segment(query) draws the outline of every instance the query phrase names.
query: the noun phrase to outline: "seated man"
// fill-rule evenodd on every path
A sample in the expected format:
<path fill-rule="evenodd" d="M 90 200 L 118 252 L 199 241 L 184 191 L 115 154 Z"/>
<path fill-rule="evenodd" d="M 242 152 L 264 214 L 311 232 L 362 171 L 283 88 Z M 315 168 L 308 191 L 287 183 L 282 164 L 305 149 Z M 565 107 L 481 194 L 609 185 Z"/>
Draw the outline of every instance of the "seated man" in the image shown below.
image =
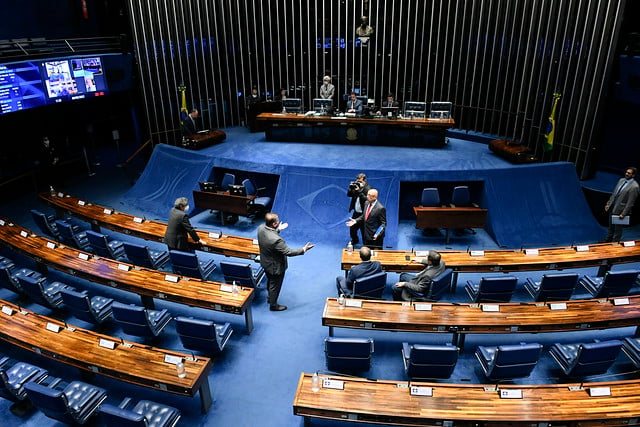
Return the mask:
<path fill-rule="evenodd" d="M 379 261 L 371 261 L 371 249 L 365 246 L 360 248 L 359 254 L 362 262 L 352 267 L 347 274 L 346 278 L 342 276 L 338 276 L 336 279 L 336 284 L 339 296 L 341 294 L 350 295 L 353 288 L 354 281 L 361 278 L 377 273 L 382 271 L 382 267 Z"/>
<path fill-rule="evenodd" d="M 413 290 L 417 292 L 424 293 L 428 292 L 430 286 L 434 278 L 441 274 L 445 269 L 445 263 L 441 260 L 441 256 L 437 251 L 431 250 L 428 254 L 427 258 L 414 258 L 411 262 L 419 262 L 426 265 L 426 268 L 416 275 L 408 273 L 402 273 L 400 276 L 400 281 L 393 286 L 393 299 L 397 301 L 411 301 L 413 298 L 407 289 Z"/>
<path fill-rule="evenodd" d="M 356 94 L 355 92 L 351 92 L 349 100 L 347 102 L 347 113 L 354 113 L 358 115 L 362 113 L 363 107 L 362 101 L 358 99 Z"/>

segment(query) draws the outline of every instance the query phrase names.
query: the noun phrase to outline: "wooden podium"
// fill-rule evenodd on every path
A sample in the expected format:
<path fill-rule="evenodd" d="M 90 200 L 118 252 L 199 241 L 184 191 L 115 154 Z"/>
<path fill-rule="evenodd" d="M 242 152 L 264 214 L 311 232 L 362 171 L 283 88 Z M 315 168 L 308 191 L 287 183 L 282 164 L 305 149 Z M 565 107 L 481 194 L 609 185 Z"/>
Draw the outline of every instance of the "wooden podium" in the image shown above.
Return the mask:
<path fill-rule="evenodd" d="M 521 143 L 516 142 L 503 139 L 499 139 L 497 140 L 492 140 L 489 144 L 490 150 L 499 156 L 513 163 L 518 164 L 539 162 L 538 160 L 527 146 Z"/>

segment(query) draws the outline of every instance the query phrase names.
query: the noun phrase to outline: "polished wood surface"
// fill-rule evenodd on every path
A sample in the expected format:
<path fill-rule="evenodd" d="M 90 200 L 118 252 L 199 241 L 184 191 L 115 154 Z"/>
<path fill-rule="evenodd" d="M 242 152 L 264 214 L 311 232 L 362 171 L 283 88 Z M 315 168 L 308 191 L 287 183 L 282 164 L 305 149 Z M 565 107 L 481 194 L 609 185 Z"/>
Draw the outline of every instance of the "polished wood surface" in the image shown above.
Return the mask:
<path fill-rule="evenodd" d="M 413 127 L 420 126 L 432 128 L 451 128 L 456 124 L 453 118 L 446 119 L 428 118 L 415 118 L 411 119 L 405 118 L 390 119 L 385 117 L 342 117 L 318 116 L 290 113 L 278 113 L 262 112 L 257 117 L 258 122 L 276 123 L 289 123 L 291 122 L 303 124 L 319 124 L 336 126 L 340 126 L 346 124 L 362 124 L 385 125 L 403 127 Z"/>
<path fill-rule="evenodd" d="M 195 207 L 202 209 L 209 209 L 223 212 L 226 214 L 234 214 L 244 216 L 249 216 L 250 205 L 255 196 L 243 196 L 231 195 L 228 191 L 224 192 L 206 192 L 195 190 L 193 190 L 193 196 Z"/>
<path fill-rule="evenodd" d="M 141 296 L 144 305 L 151 308 L 153 304 L 153 298 L 234 314 L 244 314 L 247 331 L 249 334 L 253 326 L 251 304 L 255 294 L 253 288 L 241 287 L 237 296 L 225 291 L 221 290 L 222 283 L 197 279 L 145 268 L 106 258 L 99 257 L 58 243 L 45 237 L 36 235 L 26 228 L 13 224 L 6 218 L 2 218 L 0 226 L 0 239 L 4 245 L 35 260 L 42 268 L 51 267 L 66 273 L 87 279 L 97 283 L 135 293 Z M 167 276 L 178 278 L 177 284 L 166 280 Z M 80 254 L 88 258 L 85 260 L 80 258 Z M 48 244 L 56 246 L 51 249 Z"/>
<path fill-rule="evenodd" d="M 640 415 L 638 396 L 640 392 L 640 380 L 572 384 L 510 385 L 489 385 L 388 381 L 349 377 L 320 375 L 321 379 L 331 379 L 344 381 L 344 390 L 322 388 L 315 393 L 311 388 L 311 373 L 301 373 L 293 403 L 293 414 L 307 417 L 333 419 L 347 421 L 410 426 L 439 425 L 472 426 L 508 423 L 502 425 L 548 425 L 594 426 L 611 425 L 637 425 Z M 431 387 L 432 396 L 411 396 L 409 386 Z M 610 396 L 590 397 L 590 390 L 597 387 L 609 387 Z M 522 398 L 513 399 L 501 398 L 501 390 L 521 390 Z"/>
<path fill-rule="evenodd" d="M 416 228 L 484 228 L 486 217 L 488 210 L 486 209 L 471 207 L 414 207 L 414 212 L 416 215 Z"/>
<path fill-rule="evenodd" d="M 60 216 L 74 216 L 90 223 L 96 232 L 101 227 L 149 240 L 163 242 L 167 223 L 142 218 L 138 218 L 140 222 L 133 221 L 136 217 L 104 206 L 96 205 L 72 196 L 59 193 L 53 196 L 49 193 L 40 193 L 39 198 L 55 208 Z M 255 259 L 259 252 L 258 245 L 253 243 L 253 238 L 226 235 L 222 235 L 217 238 L 211 237 L 208 231 L 197 230 L 199 237 L 207 240 L 205 245 L 197 244 L 189 241 L 190 246 L 194 249 L 230 256 L 249 259 Z"/>
<path fill-rule="evenodd" d="M 212 367 L 212 361 L 208 358 L 154 347 L 124 340 L 66 324 L 61 321 L 29 311 L 7 301 L 0 300 L 3 309 L 0 313 L 0 339 L 29 351 L 39 354 L 90 373 L 102 375 L 140 386 L 181 395 L 194 396 L 200 390 L 204 413 L 210 405 L 211 398 L 208 380 L 208 375 Z M 175 364 L 166 362 L 165 356 L 182 358 L 187 375 L 183 378 L 178 378 Z M 115 348 L 110 349 L 99 345 L 101 339 L 115 344 Z M 58 328 L 58 332 L 53 331 L 52 324 Z"/>
<path fill-rule="evenodd" d="M 218 129 L 214 130 L 210 130 L 199 133 L 194 134 L 182 140 L 182 146 L 189 149 L 193 149 L 197 150 L 203 148 L 222 142 L 226 139 L 226 134 L 223 130 Z"/>
<path fill-rule="evenodd" d="M 625 300 L 619 298 L 576 300 L 565 301 L 566 309 L 551 309 L 559 306 L 554 303 L 510 303 L 490 304 L 428 303 L 431 307 L 430 311 L 416 310 L 425 304 L 395 301 L 361 300 L 362 307 L 339 307 L 336 298 L 327 298 L 322 317 L 322 324 L 329 327 L 329 335 L 333 335 L 333 327 L 375 330 L 414 332 L 453 333 L 453 343 L 463 347 L 465 334 L 537 333 L 544 332 L 578 331 L 640 325 L 640 295 L 626 297 L 629 304 L 619 305 L 614 304 Z M 499 311 L 487 311 L 495 308 Z"/>

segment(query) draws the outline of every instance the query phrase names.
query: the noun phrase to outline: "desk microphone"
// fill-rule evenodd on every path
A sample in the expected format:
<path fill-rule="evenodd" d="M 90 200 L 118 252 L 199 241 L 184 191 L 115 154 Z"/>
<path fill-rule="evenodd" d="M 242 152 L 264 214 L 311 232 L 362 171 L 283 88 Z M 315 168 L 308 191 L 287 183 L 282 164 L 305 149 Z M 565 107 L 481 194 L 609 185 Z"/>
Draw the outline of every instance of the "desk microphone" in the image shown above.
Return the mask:
<path fill-rule="evenodd" d="M 470 244 L 467 248 L 466 252 L 469 253 L 470 253 Z"/>

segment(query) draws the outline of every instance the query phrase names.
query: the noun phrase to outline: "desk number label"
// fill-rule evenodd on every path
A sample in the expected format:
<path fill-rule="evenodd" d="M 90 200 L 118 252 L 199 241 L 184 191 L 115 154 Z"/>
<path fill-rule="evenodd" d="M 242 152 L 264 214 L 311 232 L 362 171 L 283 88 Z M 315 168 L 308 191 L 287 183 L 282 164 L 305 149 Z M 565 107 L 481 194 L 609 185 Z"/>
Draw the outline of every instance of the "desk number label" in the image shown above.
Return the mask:
<path fill-rule="evenodd" d="M 576 251 L 579 252 L 588 252 L 589 250 L 589 246 L 587 245 L 580 245 L 576 246 Z"/>
<path fill-rule="evenodd" d="M 104 339 L 100 339 L 99 342 L 99 346 L 105 348 L 112 350 L 115 348 L 116 344 L 115 342 L 110 340 Z"/>
<path fill-rule="evenodd" d="M 346 299 L 345 304 L 346 307 L 352 307 L 361 308 L 362 306 L 362 300 Z"/>
<path fill-rule="evenodd" d="M 85 206 L 86 202 L 85 204 L 85 201 L 81 200 L 77 200 L 79 201 L 77 202 L 79 206 Z"/>
<path fill-rule="evenodd" d="M 2 313 L 3 313 L 10 316 L 13 314 L 13 309 L 7 306 L 2 306 Z"/>
<path fill-rule="evenodd" d="M 107 215 L 111 215 L 113 212 L 112 210 L 105 208 L 103 211 L 103 213 Z"/>
<path fill-rule="evenodd" d="M 472 250 L 471 252 L 470 250 L 470 255 L 475 257 L 484 256 L 484 251 L 482 250 Z"/>
<path fill-rule="evenodd" d="M 169 275 L 165 275 L 165 280 L 169 282 L 176 283 L 178 282 L 179 278 L 177 276 Z"/>
<path fill-rule="evenodd" d="M 46 247 L 49 249 L 55 249 L 56 247 L 55 243 L 51 242 L 47 242 Z"/>
<path fill-rule="evenodd" d="M 415 307 L 415 311 L 431 311 L 432 309 L 432 304 L 427 304 L 417 303 L 413 306 Z"/>
<path fill-rule="evenodd" d="M 138 217 L 134 217 L 133 220 L 133 222 L 138 223 L 139 223 L 139 224 L 143 222 L 143 219 Z"/>
<path fill-rule="evenodd" d="M 520 399 L 523 397 L 522 392 L 522 390 L 516 389 L 502 389 L 504 390 L 500 390 L 500 397 L 504 399 Z"/>
<path fill-rule="evenodd" d="M 79 258 L 86 261 L 89 259 L 89 255 L 85 253 L 79 253 L 78 255 L 78 259 Z"/>
<path fill-rule="evenodd" d="M 431 387 L 425 387 L 411 386 L 410 389 L 410 394 L 414 396 L 431 396 L 433 395 L 433 391 Z"/>
<path fill-rule="evenodd" d="M 48 322 L 46 326 L 46 329 L 53 332 L 57 333 L 59 332 L 61 328 L 59 325 L 49 322 Z"/>
<path fill-rule="evenodd" d="M 323 388 L 334 389 L 343 390 L 344 388 L 344 381 L 335 380 L 329 379 L 324 379 L 322 384 Z"/>

